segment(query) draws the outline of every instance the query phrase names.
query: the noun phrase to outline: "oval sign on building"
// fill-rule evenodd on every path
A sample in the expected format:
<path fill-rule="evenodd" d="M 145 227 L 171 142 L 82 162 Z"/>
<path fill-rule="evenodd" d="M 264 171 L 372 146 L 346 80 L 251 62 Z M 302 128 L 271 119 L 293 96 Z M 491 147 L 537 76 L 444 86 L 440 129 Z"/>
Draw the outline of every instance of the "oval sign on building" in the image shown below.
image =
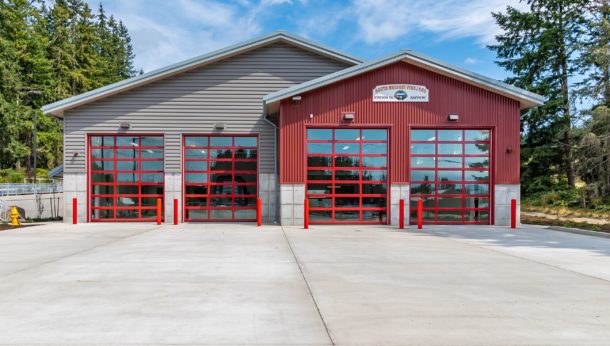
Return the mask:
<path fill-rule="evenodd" d="M 373 90 L 373 102 L 429 102 L 429 92 L 427 87 L 421 85 L 405 84 L 388 84 L 386 85 L 382 85 L 376 86 Z"/>

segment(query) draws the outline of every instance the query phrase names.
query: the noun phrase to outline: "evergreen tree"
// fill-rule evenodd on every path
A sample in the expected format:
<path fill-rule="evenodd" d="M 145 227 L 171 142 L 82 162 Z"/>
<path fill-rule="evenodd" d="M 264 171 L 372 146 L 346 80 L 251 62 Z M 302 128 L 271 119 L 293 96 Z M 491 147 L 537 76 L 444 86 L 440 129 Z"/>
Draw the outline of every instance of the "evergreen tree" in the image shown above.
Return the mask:
<path fill-rule="evenodd" d="M 553 182 L 549 175 L 566 176 L 568 186 L 575 186 L 575 174 L 573 164 L 572 112 L 571 105 L 570 80 L 577 68 L 576 54 L 582 37 L 582 27 L 584 20 L 582 9 L 587 0 L 527 0 L 529 11 L 520 11 L 511 7 L 507 7 L 506 13 L 493 13 L 494 18 L 504 32 L 496 37 L 498 44 L 488 47 L 497 53 L 498 59 L 497 63 L 514 75 L 505 81 L 546 96 L 550 99 L 545 105 L 524 113 L 521 118 L 523 135 L 522 152 L 522 180 L 526 191 L 545 188 Z"/>
<path fill-rule="evenodd" d="M 591 0 L 585 7 L 586 20 L 584 26 L 586 38 L 582 44 L 582 53 L 580 61 L 581 72 L 586 78 L 579 85 L 579 96 L 585 99 L 592 100 L 595 105 L 603 104 L 610 108 L 610 2 L 607 0 Z"/>
<path fill-rule="evenodd" d="M 134 66 L 135 53 L 133 52 L 133 48 L 130 35 L 129 35 L 127 27 L 124 25 L 122 21 L 119 21 L 118 34 L 123 47 L 122 62 L 122 70 L 120 76 L 123 79 L 132 77 L 137 75 L 137 72 Z"/>
<path fill-rule="evenodd" d="M 578 172 L 584 181 L 588 182 L 588 187 L 592 195 L 589 199 L 602 201 L 610 199 L 610 108 L 603 105 L 594 109 L 591 113 L 590 119 L 586 122 L 582 138 L 579 149 L 579 159 Z"/>
<path fill-rule="evenodd" d="M 94 15 L 84 0 L 56 0 L 48 6 L 43 0 L 0 0 L 0 91 L 0 168 L 14 167 L 19 169 L 23 166 L 30 168 L 35 153 L 38 167 L 51 168 L 62 162 L 62 124 L 57 118 L 40 113 L 41 106 L 133 75 L 133 54 L 127 29 L 115 19 L 112 30 L 101 4 L 98 15 Z M 34 115 L 37 119 L 37 151 L 33 152 L 33 146 Z"/>

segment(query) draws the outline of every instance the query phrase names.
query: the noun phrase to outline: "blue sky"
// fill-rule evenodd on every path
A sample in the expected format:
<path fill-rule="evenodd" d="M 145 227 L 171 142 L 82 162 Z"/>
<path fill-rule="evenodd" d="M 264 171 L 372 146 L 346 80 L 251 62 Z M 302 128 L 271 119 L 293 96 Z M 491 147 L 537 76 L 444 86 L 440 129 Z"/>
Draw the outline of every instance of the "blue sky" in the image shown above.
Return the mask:
<path fill-rule="evenodd" d="M 233 1 L 205 0 L 102 0 L 104 7 L 127 25 L 133 40 L 137 67 L 148 71 L 280 29 L 300 35 L 367 60 L 379 57 L 401 49 L 412 49 L 494 78 L 503 79 L 508 74 L 494 64 L 494 54 L 485 46 L 494 42 L 494 36 L 500 32 L 491 16 L 491 12 L 503 11 L 507 5 L 522 8 L 518 0 L 356 0 L 352 1 L 334 0 L 237 0 Z M 100 0 L 87 0 L 96 10 Z"/>

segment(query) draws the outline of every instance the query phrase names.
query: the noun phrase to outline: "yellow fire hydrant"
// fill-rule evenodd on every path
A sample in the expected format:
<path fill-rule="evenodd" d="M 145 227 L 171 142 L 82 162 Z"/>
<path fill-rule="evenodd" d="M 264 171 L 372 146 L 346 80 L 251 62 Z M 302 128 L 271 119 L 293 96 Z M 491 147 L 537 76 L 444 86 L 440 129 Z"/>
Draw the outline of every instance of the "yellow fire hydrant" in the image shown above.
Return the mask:
<path fill-rule="evenodd" d="M 11 212 L 11 216 L 10 214 L 11 220 L 11 226 L 16 227 L 21 225 L 19 221 L 19 213 L 16 207 L 12 207 Z"/>

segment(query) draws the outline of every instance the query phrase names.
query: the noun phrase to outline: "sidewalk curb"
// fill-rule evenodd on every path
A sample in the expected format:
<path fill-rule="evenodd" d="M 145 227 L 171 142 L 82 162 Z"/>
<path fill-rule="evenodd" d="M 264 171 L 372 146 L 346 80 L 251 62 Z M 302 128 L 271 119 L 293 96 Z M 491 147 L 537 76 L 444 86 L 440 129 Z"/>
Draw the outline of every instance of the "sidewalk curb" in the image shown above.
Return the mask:
<path fill-rule="evenodd" d="M 599 232 L 586 230 L 575 228 L 570 228 L 558 226 L 549 226 L 545 229 L 556 231 L 571 233 L 575 234 L 586 235 L 610 239 L 610 233 Z"/>

